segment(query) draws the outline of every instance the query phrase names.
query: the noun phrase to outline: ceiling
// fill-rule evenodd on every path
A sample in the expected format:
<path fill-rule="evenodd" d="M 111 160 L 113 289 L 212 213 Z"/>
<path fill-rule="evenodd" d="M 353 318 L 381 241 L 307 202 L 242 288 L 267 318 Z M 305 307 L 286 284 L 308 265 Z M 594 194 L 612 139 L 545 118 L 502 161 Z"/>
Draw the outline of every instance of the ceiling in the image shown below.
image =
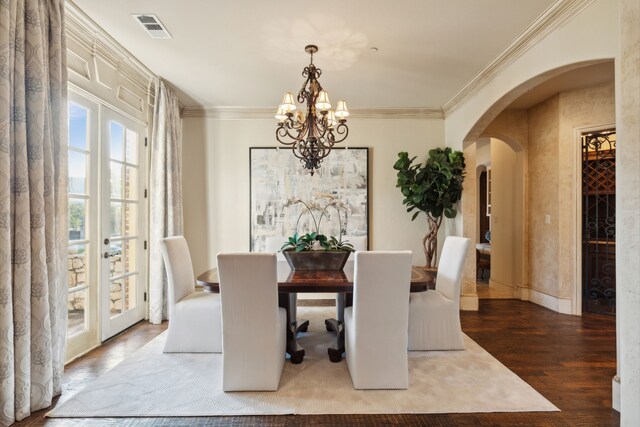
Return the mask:
<path fill-rule="evenodd" d="M 180 0 L 72 0 L 76 5 L 149 68 L 177 89 L 183 106 L 260 108 L 277 106 L 285 91 L 297 92 L 303 81 L 301 73 L 310 60 L 303 47 L 310 43 L 320 46 L 313 62 L 324 71 L 320 81 L 334 103 L 343 97 L 351 108 L 439 108 L 448 101 L 543 13 L 556 0 L 340 0 L 326 0 L 322 2 L 279 2 L 275 0 Z M 131 16 L 133 14 L 155 14 L 174 38 L 166 40 L 151 39 Z"/>
<path fill-rule="evenodd" d="M 613 82 L 615 78 L 614 65 L 613 60 L 601 63 L 574 69 L 550 79 L 542 83 L 521 96 L 508 107 L 515 109 L 527 109 L 539 103 L 560 92 L 577 89 L 608 82 Z"/>

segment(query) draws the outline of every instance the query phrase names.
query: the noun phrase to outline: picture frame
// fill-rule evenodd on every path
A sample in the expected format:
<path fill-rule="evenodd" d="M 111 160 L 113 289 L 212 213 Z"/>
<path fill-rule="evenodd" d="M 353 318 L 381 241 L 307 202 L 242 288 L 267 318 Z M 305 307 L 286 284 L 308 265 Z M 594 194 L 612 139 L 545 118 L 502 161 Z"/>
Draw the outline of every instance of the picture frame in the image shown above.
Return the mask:
<path fill-rule="evenodd" d="M 334 148 L 328 156 L 324 159 L 320 168 L 313 176 L 305 169 L 289 148 L 263 147 L 249 147 L 250 173 L 250 251 L 255 252 L 265 252 L 267 237 L 283 237 L 283 242 L 296 231 L 300 234 L 315 231 L 315 225 L 312 218 L 307 214 L 300 215 L 306 207 L 300 203 L 285 207 L 289 199 L 299 198 L 307 203 L 314 202 L 324 207 L 329 196 L 343 202 L 348 208 L 348 215 L 344 219 L 344 212 L 339 215 L 335 210 L 328 208 L 320 223 L 320 233 L 328 236 L 335 235 L 338 239 L 341 229 L 343 236 L 365 236 L 369 242 L 369 165 L 368 147 Z"/>

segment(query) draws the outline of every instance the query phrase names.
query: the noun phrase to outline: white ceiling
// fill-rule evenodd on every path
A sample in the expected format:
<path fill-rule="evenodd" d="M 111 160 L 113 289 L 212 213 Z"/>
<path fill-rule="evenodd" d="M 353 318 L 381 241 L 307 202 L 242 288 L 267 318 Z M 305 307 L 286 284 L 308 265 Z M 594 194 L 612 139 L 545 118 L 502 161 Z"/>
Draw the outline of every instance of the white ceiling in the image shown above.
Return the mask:
<path fill-rule="evenodd" d="M 442 106 L 501 52 L 556 0 L 338 0 L 285 2 L 273 0 L 108 0 L 72 0 L 75 4 L 148 67 L 179 90 L 181 102 L 186 106 L 221 107 L 272 107 L 278 105 L 284 91 L 298 92 L 303 80 L 300 73 L 310 60 L 303 47 L 309 43 L 320 46 L 313 62 L 324 71 L 320 81 L 335 103 L 340 98 L 346 99 L 350 108 L 437 108 Z M 152 40 L 130 14 L 156 14 L 174 38 L 169 40 Z"/>

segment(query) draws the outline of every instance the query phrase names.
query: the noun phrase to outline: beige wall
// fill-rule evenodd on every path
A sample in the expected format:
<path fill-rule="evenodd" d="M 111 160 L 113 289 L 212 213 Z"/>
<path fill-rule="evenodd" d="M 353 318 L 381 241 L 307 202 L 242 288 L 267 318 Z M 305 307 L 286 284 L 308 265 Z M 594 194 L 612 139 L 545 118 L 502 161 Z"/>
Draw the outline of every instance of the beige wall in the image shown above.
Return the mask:
<path fill-rule="evenodd" d="M 640 209 L 640 25 L 640 0 L 620 0 L 620 58 L 616 65 L 616 107 L 617 137 L 620 142 L 617 148 L 617 175 L 616 210 L 617 246 L 623 250 L 616 250 L 617 302 L 618 361 L 617 365 L 618 373 L 613 382 L 614 407 L 621 409 L 621 426 L 640 426 L 640 359 L 637 354 L 640 344 L 640 291 L 638 284 L 638 266 L 640 259 L 640 219 L 638 213 Z"/>
<path fill-rule="evenodd" d="M 196 273 L 215 265 L 215 253 L 222 251 L 249 251 L 249 147 L 256 146 L 275 147 L 275 120 L 269 119 L 222 120 L 211 118 L 185 118 L 183 122 L 183 171 L 185 235 L 189 243 Z M 444 145 L 444 120 L 432 119 L 354 119 L 350 120 L 349 147 L 369 147 L 370 178 L 370 248 L 378 250 L 411 249 L 414 253 L 414 264 L 424 265 L 424 257 L 421 246 L 421 238 L 426 232 L 426 221 L 420 217 L 413 222 L 402 202 L 402 195 L 396 187 L 396 172 L 393 167 L 399 151 L 406 151 L 424 161 L 429 149 Z"/>
<path fill-rule="evenodd" d="M 558 296 L 562 298 L 572 298 L 575 291 L 574 282 L 581 290 L 581 281 L 578 273 L 581 269 L 571 261 L 578 255 L 576 242 L 581 240 L 580 222 L 577 221 L 581 195 L 580 144 L 577 138 L 581 128 L 588 128 L 612 125 L 615 123 L 615 91 L 614 82 L 585 89 L 571 91 L 560 93 L 559 104 L 559 136 L 558 159 L 559 179 L 558 183 L 559 203 L 557 216 L 559 229 L 558 252 L 560 261 L 558 281 L 559 285 Z M 581 307 L 575 307 L 575 312 L 581 312 Z"/>
<path fill-rule="evenodd" d="M 522 183 L 523 171 L 523 150 L 519 146 L 517 151 L 504 141 L 495 138 L 491 138 L 490 146 L 492 179 L 492 217 L 491 284 L 510 287 L 515 292 L 522 284 L 522 271 L 520 267 L 522 255 L 521 238 L 523 223 Z"/>
<path fill-rule="evenodd" d="M 558 159 L 559 145 L 559 96 L 556 95 L 530 109 L 528 116 L 529 121 L 528 154 L 529 187 L 527 221 L 529 229 L 529 240 L 528 244 L 530 257 L 529 282 L 530 287 L 547 294 L 558 297 L 558 241 L 559 237 L 558 218 L 558 204 L 559 196 L 558 189 L 559 163 Z"/>

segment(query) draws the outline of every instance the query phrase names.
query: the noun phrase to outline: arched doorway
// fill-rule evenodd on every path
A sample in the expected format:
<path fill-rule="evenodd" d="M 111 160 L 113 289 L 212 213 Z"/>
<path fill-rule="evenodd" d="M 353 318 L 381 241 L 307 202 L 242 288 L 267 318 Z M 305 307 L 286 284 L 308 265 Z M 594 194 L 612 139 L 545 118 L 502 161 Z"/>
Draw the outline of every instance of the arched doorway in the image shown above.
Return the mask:
<path fill-rule="evenodd" d="M 463 196 L 463 233 L 475 242 L 480 242 L 477 171 L 478 141 L 484 138 L 493 138 L 512 150 L 511 156 L 522 164 L 521 183 L 516 176 L 510 178 L 519 190 L 507 198 L 508 209 L 496 214 L 494 193 L 496 180 L 494 166 L 491 167 L 492 175 L 492 270 L 490 283 L 507 284 L 515 297 L 531 301 L 562 313 L 580 314 L 582 310 L 579 299 L 581 259 L 580 254 L 581 239 L 576 226 L 578 219 L 577 213 L 581 195 L 579 163 L 581 148 L 574 130 L 589 125 L 609 124 L 615 121 L 613 62 L 589 63 L 582 68 L 574 66 L 563 67 L 565 74 L 557 70 L 545 73 L 549 77 L 546 81 L 539 76 L 515 89 L 486 111 L 467 134 L 463 147 L 468 162 L 467 177 L 475 181 L 468 183 Z M 508 224 L 499 228 L 509 230 L 500 240 L 508 261 L 498 263 L 500 250 L 496 244 L 496 224 L 500 224 L 501 218 L 505 218 Z M 465 284 L 475 283 L 477 271 L 468 267 L 465 273 Z M 602 76 L 603 78 L 581 82 L 579 76 Z M 499 280 L 495 273 L 497 264 L 505 268 Z M 521 219 L 521 225 L 512 225 L 509 221 Z M 520 98 L 512 98 L 513 93 L 521 94 Z M 464 203 L 466 197 L 474 203 Z M 522 86 L 528 88 L 523 96 Z M 506 98 L 512 102 L 505 106 Z"/>

